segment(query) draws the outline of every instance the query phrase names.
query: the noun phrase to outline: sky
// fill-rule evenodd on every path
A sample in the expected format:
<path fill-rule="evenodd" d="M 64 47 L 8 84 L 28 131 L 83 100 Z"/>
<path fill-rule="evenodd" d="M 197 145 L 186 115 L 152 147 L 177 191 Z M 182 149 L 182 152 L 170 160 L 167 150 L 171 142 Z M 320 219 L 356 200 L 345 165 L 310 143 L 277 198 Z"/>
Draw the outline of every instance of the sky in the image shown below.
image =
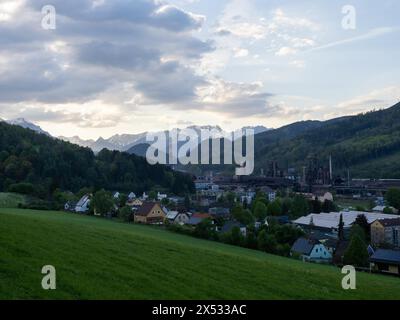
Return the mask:
<path fill-rule="evenodd" d="M 55 136 L 79 136 L 86 139 L 102 137 L 107 138 L 115 134 L 155 131 L 193 125 L 218 125 L 227 130 L 254 125 L 276 128 L 293 122 L 305 120 L 324 120 L 389 107 L 400 101 L 400 2 L 396 0 L 347 0 L 341 1 L 275 0 L 67 0 L 0 0 L 0 117 L 4 119 L 24 118 L 37 124 Z M 42 8 L 50 3 L 55 9 L 55 28 L 48 27 L 52 17 Z"/>

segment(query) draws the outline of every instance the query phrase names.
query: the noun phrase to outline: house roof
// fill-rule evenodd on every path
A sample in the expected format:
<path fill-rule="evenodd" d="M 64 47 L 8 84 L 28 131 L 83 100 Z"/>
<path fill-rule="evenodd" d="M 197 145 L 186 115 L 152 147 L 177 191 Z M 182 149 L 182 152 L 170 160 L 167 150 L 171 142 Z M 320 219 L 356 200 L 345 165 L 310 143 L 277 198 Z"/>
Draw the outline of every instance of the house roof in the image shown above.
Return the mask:
<path fill-rule="evenodd" d="M 193 214 L 192 217 L 197 218 L 206 219 L 210 219 L 213 217 L 209 214 L 195 213 L 197 214 Z"/>
<path fill-rule="evenodd" d="M 309 255 L 312 251 L 314 247 L 318 242 L 318 241 L 310 239 L 302 238 L 300 238 L 296 240 L 291 249 L 291 251 L 298 253 L 304 254 L 305 255 Z"/>
<path fill-rule="evenodd" d="M 206 219 L 204 219 L 204 218 L 192 216 L 187 223 L 188 225 L 192 225 L 194 226 L 199 224 Z"/>
<path fill-rule="evenodd" d="M 365 216 L 370 224 L 377 220 L 390 219 L 396 219 L 400 217 L 397 215 L 395 215 L 376 213 L 356 211 L 350 211 L 348 212 L 345 211 L 341 212 L 326 213 L 316 214 L 311 214 L 307 216 L 304 216 L 292 222 L 299 225 L 310 225 L 311 217 L 313 221 L 313 226 L 322 228 L 333 229 L 337 229 L 340 221 L 340 216 L 343 215 L 343 221 L 345 227 L 350 227 L 355 221 L 359 215 L 365 215 Z"/>
<path fill-rule="evenodd" d="M 396 219 L 388 219 L 378 220 L 381 225 L 385 227 L 396 226 L 400 226 L 400 217 Z"/>
<path fill-rule="evenodd" d="M 234 221 L 227 221 L 223 226 L 221 230 L 222 233 L 227 233 L 231 231 L 232 229 L 236 227 L 241 228 L 245 228 L 246 226 L 238 222 Z"/>
<path fill-rule="evenodd" d="M 372 255 L 371 259 L 370 257 L 371 262 L 384 263 L 389 263 L 393 264 L 400 265 L 400 250 L 379 249 Z"/>
<path fill-rule="evenodd" d="M 167 219 L 171 220 L 175 220 L 176 218 L 179 214 L 179 212 L 177 211 L 169 211 L 167 215 Z"/>
<path fill-rule="evenodd" d="M 84 205 L 90 198 L 90 195 L 84 195 L 78 202 L 76 205 L 76 206 L 80 207 Z"/>
<path fill-rule="evenodd" d="M 140 208 L 138 210 L 136 214 L 136 215 L 143 216 L 147 216 L 157 203 L 155 202 L 144 202 Z"/>
<path fill-rule="evenodd" d="M 327 240 L 323 243 L 326 247 L 330 248 L 334 248 L 336 249 L 338 245 L 338 240 L 336 239 L 331 238 Z"/>

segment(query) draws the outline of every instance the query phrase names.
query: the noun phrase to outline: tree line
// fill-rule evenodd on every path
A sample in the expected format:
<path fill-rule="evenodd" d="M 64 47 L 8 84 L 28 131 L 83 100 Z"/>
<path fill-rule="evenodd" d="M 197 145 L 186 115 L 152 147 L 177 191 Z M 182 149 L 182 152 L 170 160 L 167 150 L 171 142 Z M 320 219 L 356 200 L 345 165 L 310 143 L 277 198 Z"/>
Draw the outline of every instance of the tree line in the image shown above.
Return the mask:
<path fill-rule="evenodd" d="M 181 195 L 194 192 L 194 185 L 192 177 L 175 171 L 168 167 L 160 165 L 150 166 L 144 158 L 116 151 L 103 150 L 96 155 L 89 148 L 85 148 L 40 134 L 28 129 L 10 125 L 3 122 L 0 125 L 0 191 L 7 191 L 25 194 L 44 199 L 51 198 L 56 190 L 70 191 L 75 193 L 84 188 L 114 190 L 139 193 L 157 187 L 163 188 L 174 194 Z"/>

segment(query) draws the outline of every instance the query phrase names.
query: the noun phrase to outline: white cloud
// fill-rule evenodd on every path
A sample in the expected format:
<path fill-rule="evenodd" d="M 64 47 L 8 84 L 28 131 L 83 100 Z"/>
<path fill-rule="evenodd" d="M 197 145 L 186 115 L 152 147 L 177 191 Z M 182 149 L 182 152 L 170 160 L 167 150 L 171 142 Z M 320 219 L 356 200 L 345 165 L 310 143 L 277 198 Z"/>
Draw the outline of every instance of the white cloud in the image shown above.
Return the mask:
<path fill-rule="evenodd" d="M 293 48 L 289 47 L 283 47 L 279 49 L 275 54 L 277 56 L 284 56 L 293 55 L 297 53 L 297 50 Z"/>
<path fill-rule="evenodd" d="M 234 55 L 236 58 L 240 58 L 247 57 L 249 55 L 249 51 L 247 49 L 241 48 L 235 48 L 234 51 Z"/>

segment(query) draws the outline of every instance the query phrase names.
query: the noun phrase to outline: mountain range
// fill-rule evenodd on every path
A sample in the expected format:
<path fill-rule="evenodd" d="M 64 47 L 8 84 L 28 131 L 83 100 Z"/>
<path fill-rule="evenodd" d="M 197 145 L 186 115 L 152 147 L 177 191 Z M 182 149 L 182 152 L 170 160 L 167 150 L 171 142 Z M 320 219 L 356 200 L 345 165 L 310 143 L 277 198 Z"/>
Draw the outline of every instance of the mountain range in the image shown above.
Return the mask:
<path fill-rule="evenodd" d="M 16 125 L 22 127 L 26 129 L 29 129 L 39 133 L 44 134 L 48 136 L 51 136 L 48 132 L 44 131 L 41 127 L 36 125 L 31 122 L 28 121 L 23 118 L 16 118 L 18 119 L 6 120 L 5 122 L 12 125 Z"/>
<path fill-rule="evenodd" d="M 318 166 L 328 167 L 328 159 L 332 157 L 335 175 L 347 176 L 348 169 L 352 178 L 377 178 L 386 179 L 393 178 L 400 179 L 400 112 L 400 103 L 389 108 L 373 111 L 353 116 L 342 117 L 326 121 L 306 121 L 298 122 L 276 129 L 269 130 L 263 127 L 255 127 L 255 173 L 259 173 L 261 169 L 267 169 L 271 161 L 277 162 L 279 167 L 285 171 L 291 168 L 302 173 L 302 168 L 308 165 L 312 159 L 316 160 Z M 140 156 L 144 156 L 149 145 L 145 140 L 146 132 L 135 135 L 116 135 L 108 139 L 99 138 L 98 140 L 83 140 L 78 137 L 69 138 L 61 137 L 62 139 L 81 146 L 90 147 L 93 151 L 98 152 L 104 148 L 112 150 L 117 150 Z M 182 169 L 198 174 L 211 170 L 233 172 L 232 166 L 207 166 L 197 165 L 195 166 L 186 166 Z M 17 119 L 14 123 L 48 135 L 44 130 L 22 119 Z M 193 126 L 189 128 L 199 131 L 203 128 L 222 130 L 218 127 L 208 127 Z"/>
<path fill-rule="evenodd" d="M 85 147 L 91 148 L 94 152 L 98 152 L 105 148 L 110 150 L 114 150 L 142 155 L 142 152 L 136 152 L 137 149 L 142 150 L 148 144 L 146 141 L 146 137 L 149 132 L 144 132 L 137 134 L 118 134 L 111 137 L 107 139 L 101 137 L 96 140 L 84 140 L 77 136 L 71 137 L 60 136 L 58 138 L 63 140 L 69 142 Z M 185 129 L 190 129 L 194 130 L 199 135 L 202 129 L 212 130 L 216 130 L 222 133 L 223 129 L 218 126 L 190 126 Z M 253 129 L 255 134 L 259 134 L 270 130 L 262 126 L 257 126 L 255 127 L 245 127 L 242 129 Z M 164 131 L 168 135 L 170 131 Z M 160 132 L 154 132 L 156 134 Z"/>

